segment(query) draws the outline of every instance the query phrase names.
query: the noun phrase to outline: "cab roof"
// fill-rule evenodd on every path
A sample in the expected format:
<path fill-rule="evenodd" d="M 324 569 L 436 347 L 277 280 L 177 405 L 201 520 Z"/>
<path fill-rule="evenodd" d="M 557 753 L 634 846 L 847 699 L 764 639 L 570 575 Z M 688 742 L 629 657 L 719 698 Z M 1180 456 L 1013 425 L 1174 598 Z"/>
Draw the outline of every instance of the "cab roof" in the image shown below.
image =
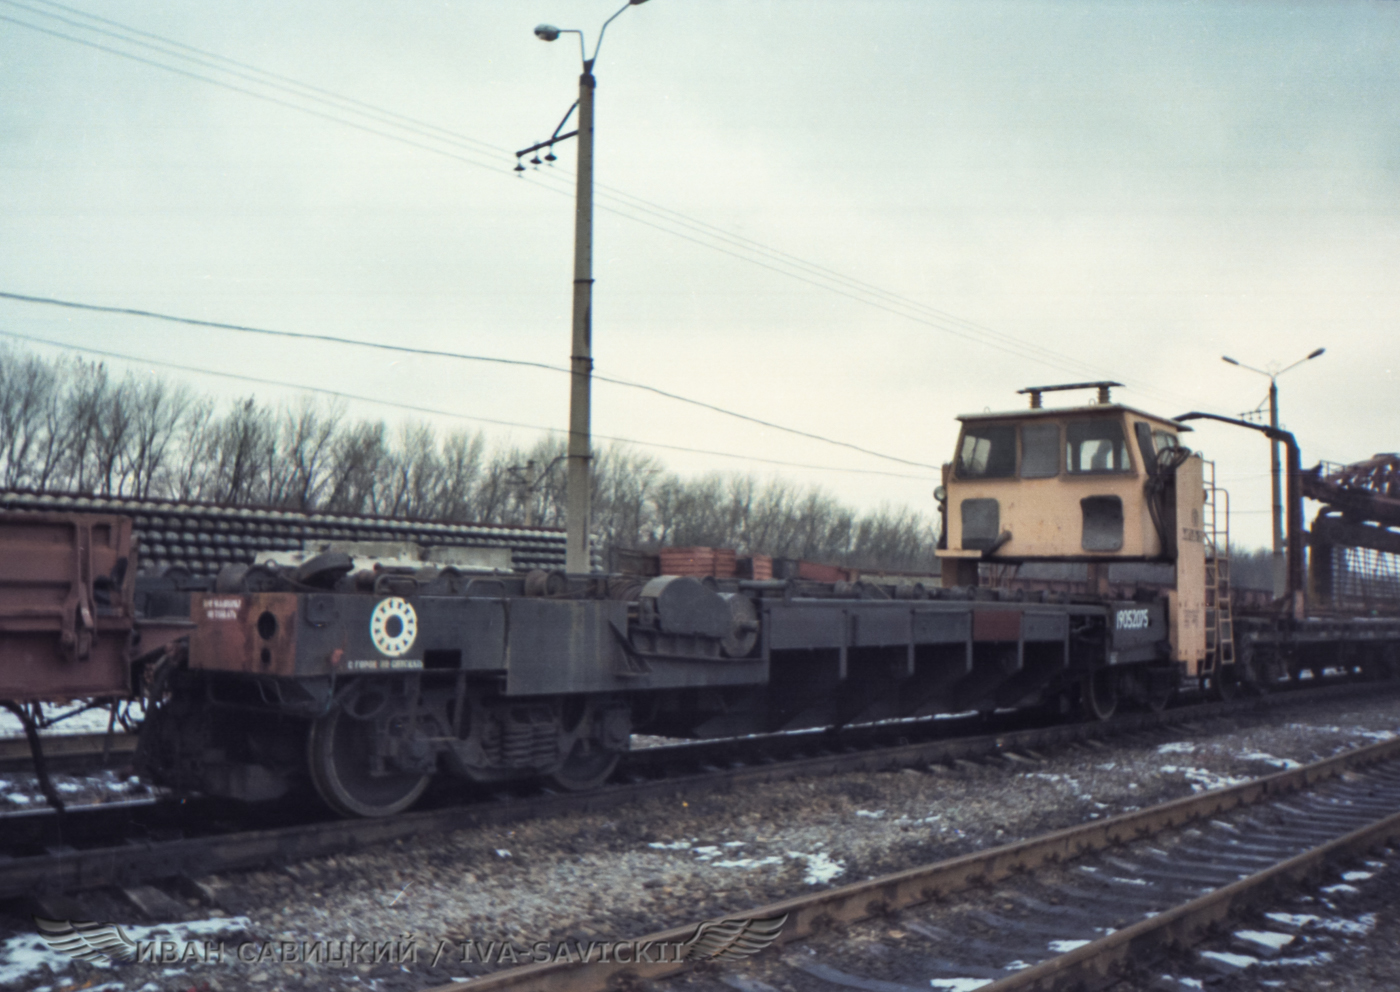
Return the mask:
<path fill-rule="evenodd" d="M 1070 416 L 1092 416 L 1096 415 L 1130 413 L 1178 432 L 1189 432 L 1194 430 L 1188 425 L 1135 408 L 1116 403 L 1101 404 L 1094 403 L 1080 406 L 1053 408 L 1023 408 L 1011 411 L 977 413 L 958 415 L 956 419 L 964 423 L 1015 420 L 1019 421 Z"/>

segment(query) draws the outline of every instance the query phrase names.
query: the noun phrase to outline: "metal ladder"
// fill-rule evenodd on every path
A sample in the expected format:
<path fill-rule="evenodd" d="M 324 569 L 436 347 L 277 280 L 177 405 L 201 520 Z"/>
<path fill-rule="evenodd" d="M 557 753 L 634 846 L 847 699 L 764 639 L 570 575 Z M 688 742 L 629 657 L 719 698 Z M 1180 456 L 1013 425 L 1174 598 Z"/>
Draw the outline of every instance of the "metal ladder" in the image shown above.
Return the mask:
<path fill-rule="evenodd" d="M 1203 511 L 1203 527 L 1205 546 L 1205 617 L 1207 654 L 1203 670 L 1214 671 L 1220 666 L 1233 664 L 1235 660 L 1232 601 L 1230 581 L 1229 498 L 1227 490 L 1216 485 L 1214 461 L 1205 461 L 1205 499 Z"/>

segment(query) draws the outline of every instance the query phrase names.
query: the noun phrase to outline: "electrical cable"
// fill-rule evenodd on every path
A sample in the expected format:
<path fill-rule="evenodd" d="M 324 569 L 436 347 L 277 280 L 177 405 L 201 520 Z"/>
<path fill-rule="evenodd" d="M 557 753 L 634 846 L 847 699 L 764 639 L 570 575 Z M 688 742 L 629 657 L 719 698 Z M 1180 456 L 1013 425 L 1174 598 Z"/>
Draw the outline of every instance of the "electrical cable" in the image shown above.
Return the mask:
<path fill-rule="evenodd" d="M 322 102 L 336 102 L 352 110 L 356 107 L 388 119 L 395 119 L 442 135 L 444 140 L 451 140 L 494 153 L 511 154 L 509 150 L 433 124 L 277 73 L 112 20 L 49 0 L 35 0 L 35 2 L 118 28 L 122 31 L 194 53 L 201 58 L 196 59 L 163 49 L 156 45 L 146 46 L 222 71 L 231 71 L 210 64 L 209 60 L 228 64 L 328 99 Z M 44 16 L 55 18 L 84 30 L 99 31 L 95 28 L 39 10 L 15 0 L 0 0 L 10 5 Z M 113 32 L 100 32 L 128 42 L 142 43 Z"/>
<path fill-rule="evenodd" d="M 467 354 L 301 332 L 275 330 L 189 318 L 130 308 L 109 307 L 0 291 L 0 298 L 84 310 L 143 317 L 187 324 L 279 337 L 319 341 L 417 355 L 538 368 L 572 375 L 571 369 L 546 363 Z M 595 372 L 591 376 L 594 380 L 650 392 L 676 401 L 710 410 L 737 419 L 798 436 L 853 450 L 863 454 L 911 466 L 938 470 L 935 466 L 881 453 L 850 443 L 778 424 L 644 384 L 602 375 Z"/>
<path fill-rule="evenodd" d="M 746 250 L 759 252 L 781 262 L 804 269 L 820 278 L 831 279 L 859 291 L 883 297 L 901 306 L 911 307 L 974 331 L 1002 339 L 1022 351 L 1027 348 L 1052 356 L 1057 355 L 1052 351 L 870 284 L 668 208 L 601 183 L 595 183 L 595 189 L 618 199 L 628 206 Z M 229 58 L 48 0 L 36 0 L 43 4 L 119 28 L 124 31 L 198 54 L 198 59 L 142 42 L 135 42 L 222 72 L 215 62 L 225 63 L 314 94 L 311 98 L 339 107 L 348 104 L 375 115 L 383 122 L 392 124 L 396 119 L 412 126 L 421 134 L 506 154 L 508 150 L 420 120 Z M 113 32 L 91 27 L 41 11 L 15 0 L 0 0 L 10 5 L 87 30 L 96 31 L 129 42 L 134 40 Z M 234 75 L 254 82 L 265 82 L 240 71 Z M 1090 366 L 1080 364 L 1068 371 L 1088 370 L 1097 374 Z M 564 176 L 572 175 L 566 167 L 560 171 Z M 707 247 L 713 247 L 703 242 L 687 239 Z"/>
<path fill-rule="evenodd" d="M 599 204 L 606 211 L 682 239 L 758 265 L 769 270 L 923 324 L 968 341 L 985 345 L 1065 371 L 1100 375 L 1099 370 L 1038 345 L 945 312 L 719 228 L 602 184 L 595 187 L 623 203 L 628 209 L 639 210 L 710 237 L 804 270 L 820 279 L 831 280 L 856 292 L 849 292 L 642 219 L 619 208 Z M 506 150 L 419 120 L 169 39 L 47 0 L 38 2 L 200 55 L 195 58 L 8 0 L 0 0 L 8 5 L 60 21 L 83 30 L 93 31 L 220 71 L 354 113 L 371 114 L 380 123 L 401 127 L 430 139 L 466 144 L 473 150 L 488 149 L 506 154 Z M 495 167 L 358 124 L 206 77 L 13 19 L 0 17 L 13 23 L 217 85 L 432 152 L 488 168 Z M 210 58 L 281 82 L 272 83 L 212 64 Z M 865 298 L 871 294 L 896 304 L 892 306 Z M 1139 391 L 1167 399 L 1139 385 Z M 539 182 L 536 187 L 564 192 Z M 922 316 L 908 314 L 905 309 L 922 311 Z M 282 82 L 309 92 L 292 90 Z"/>
<path fill-rule="evenodd" d="M 347 400 L 352 400 L 420 413 L 444 416 L 456 419 L 565 435 L 567 430 L 538 425 L 458 413 L 451 411 L 274 379 L 203 368 L 73 344 L 23 333 L 0 329 L 0 336 L 46 345 L 69 351 L 74 351 L 146 365 L 258 384 L 289 388 Z M 660 449 L 813 470 L 869 475 L 926 481 L 935 477 L 875 470 L 807 464 L 713 450 L 696 448 L 594 433 L 595 439 Z"/>
<path fill-rule="evenodd" d="M 25 22 L 0 14 L 0 20 L 173 73 L 217 86 L 277 105 L 408 145 L 496 172 L 500 167 L 394 135 L 314 109 L 303 107 L 287 101 L 140 56 Z"/>

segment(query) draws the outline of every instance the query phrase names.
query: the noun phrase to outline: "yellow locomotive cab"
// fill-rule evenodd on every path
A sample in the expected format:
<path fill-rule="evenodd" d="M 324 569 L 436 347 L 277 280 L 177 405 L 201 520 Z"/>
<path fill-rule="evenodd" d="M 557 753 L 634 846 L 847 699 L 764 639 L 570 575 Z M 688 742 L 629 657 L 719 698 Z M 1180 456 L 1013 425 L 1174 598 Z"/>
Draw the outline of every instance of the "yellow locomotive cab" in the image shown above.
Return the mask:
<path fill-rule="evenodd" d="M 1174 660 L 1186 663 L 1192 675 L 1206 654 L 1203 461 L 1180 443 L 1178 435 L 1192 429 L 1178 422 L 1110 401 L 1110 389 L 1119 383 L 1097 382 L 1026 388 L 1031 407 L 1010 412 L 963 415 L 953 462 L 944 466 L 941 500 L 947 547 L 940 549 L 944 585 L 976 585 L 978 563 L 1017 564 L 1038 561 L 1087 563 L 1090 586 L 1106 582 L 1107 565 L 1119 562 L 1172 563 L 1174 582 L 1167 590 Z M 1044 392 L 1096 388 L 1096 403 L 1046 409 Z"/>

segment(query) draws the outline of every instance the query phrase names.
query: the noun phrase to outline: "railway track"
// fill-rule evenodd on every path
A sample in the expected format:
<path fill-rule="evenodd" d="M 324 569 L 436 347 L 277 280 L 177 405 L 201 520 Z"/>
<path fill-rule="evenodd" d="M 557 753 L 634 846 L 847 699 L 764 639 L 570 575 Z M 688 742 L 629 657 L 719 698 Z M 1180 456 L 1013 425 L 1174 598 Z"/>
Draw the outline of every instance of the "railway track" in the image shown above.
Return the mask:
<path fill-rule="evenodd" d="M 45 735 L 43 739 L 44 757 L 52 771 L 74 771 L 101 766 L 105 760 L 115 763 L 129 761 L 136 748 L 136 734 L 115 733 L 110 737 L 105 733 L 83 733 L 81 734 Z M 7 772 L 30 770 L 34 767 L 28 741 L 22 737 L 0 738 L 0 771 Z"/>
<path fill-rule="evenodd" d="M 616 783 L 588 794 L 502 792 L 470 804 L 445 805 L 381 820 L 300 822 L 262 829 L 241 829 L 227 820 L 227 810 L 211 806 L 204 817 L 182 819 L 167 803 L 148 810 L 112 810 L 93 820 L 97 829 L 82 832 L 83 815 L 69 816 L 70 834 L 56 841 L 52 827 L 27 816 L 22 824 L 1 824 L 0 831 L 19 826 L 24 834 L 10 836 L 0 866 L 0 898 L 130 886 L 304 860 L 388 842 L 426 837 L 465 827 L 603 810 L 658 797 L 690 797 L 745 789 L 780 780 L 857 771 L 881 771 L 956 761 L 1024 760 L 1020 752 L 1052 749 L 1081 742 L 1325 701 L 1400 690 L 1400 686 L 1347 683 L 1250 699 L 1127 715 L 1105 723 L 1062 724 L 964 736 L 907 741 L 922 728 L 908 725 L 864 729 L 849 735 L 779 735 L 759 741 L 728 741 L 700 746 L 666 746 L 634 752 Z M 967 731 L 950 721 L 931 722 L 922 729 L 927 733 Z"/>
<path fill-rule="evenodd" d="M 1164 977 L 1153 964 L 1219 930 L 1243 908 L 1266 906 L 1281 891 L 1317 879 L 1330 864 L 1400 839 L 1400 740 L 1388 740 L 1294 769 L 1129 813 L 889 875 L 734 913 L 734 919 L 784 921 L 775 946 L 748 960 L 703 963 L 650 960 L 543 963 L 507 969 L 439 988 L 434 992 L 503 992 L 516 989 L 587 992 L 614 987 L 624 975 L 650 989 L 770 991 L 778 987 L 903 992 L 933 988 L 1011 992 L 1111 987 L 1200 988 L 1200 979 Z M 1264 958 L 1306 943 L 1297 933 L 1315 918 L 1275 912 L 1272 929 L 1245 932 Z M 680 947 L 696 936 L 698 922 L 630 940 L 631 946 Z M 1236 967 L 1255 959 L 1236 955 Z"/>

